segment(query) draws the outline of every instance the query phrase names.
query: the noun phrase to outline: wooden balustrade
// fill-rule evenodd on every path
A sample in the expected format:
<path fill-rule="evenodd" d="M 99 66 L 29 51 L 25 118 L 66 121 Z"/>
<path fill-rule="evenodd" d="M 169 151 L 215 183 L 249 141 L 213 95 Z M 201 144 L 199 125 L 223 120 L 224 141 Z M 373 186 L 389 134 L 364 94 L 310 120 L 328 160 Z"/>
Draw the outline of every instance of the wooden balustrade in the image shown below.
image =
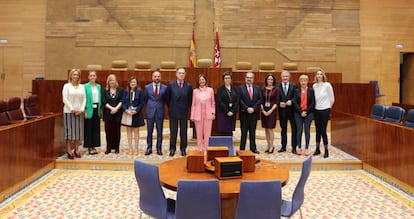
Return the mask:
<path fill-rule="evenodd" d="M 363 163 L 371 166 L 411 186 L 414 186 L 414 175 L 409 173 L 414 173 L 414 159 L 412 159 L 412 139 L 414 139 L 414 129 L 397 124 L 389 123 L 372 119 L 365 116 L 361 116 L 337 111 L 333 111 L 334 118 L 331 122 L 331 138 L 332 144 L 344 151 L 360 159 Z"/>
<path fill-rule="evenodd" d="M 54 168 L 54 162 L 58 156 L 64 153 L 65 147 L 63 127 L 62 113 L 57 114 L 45 115 L 39 118 L 32 119 L 0 127 L 0 133 L 1 145 L 0 149 L 1 159 L 0 167 L 1 171 L 0 184 L 0 202 L 9 193 L 11 193 L 16 184 L 20 184 L 16 190 L 29 183 L 28 179 L 42 169 L 46 172 Z M 50 165 L 48 170 L 43 169 Z"/>

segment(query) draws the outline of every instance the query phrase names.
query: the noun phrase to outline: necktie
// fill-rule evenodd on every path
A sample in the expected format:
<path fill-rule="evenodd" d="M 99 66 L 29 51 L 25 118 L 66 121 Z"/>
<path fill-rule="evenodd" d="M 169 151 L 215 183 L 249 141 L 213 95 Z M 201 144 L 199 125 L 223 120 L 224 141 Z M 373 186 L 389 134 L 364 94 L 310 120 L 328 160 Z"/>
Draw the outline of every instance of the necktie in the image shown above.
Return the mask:
<path fill-rule="evenodd" d="M 287 89 L 288 91 L 287 87 L 287 83 L 284 83 L 283 88 L 284 94 L 287 95 Z"/>
<path fill-rule="evenodd" d="M 182 82 L 179 82 L 179 88 L 181 91 L 182 87 Z"/>
<path fill-rule="evenodd" d="M 154 96 L 157 97 L 158 95 L 158 84 L 156 84 L 155 87 Z"/>
<path fill-rule="evenodd" d="M 251 85 L 249 85 L 248 88 L 248 93 L 251 101 L 253 98 L 253 91 Z"/>

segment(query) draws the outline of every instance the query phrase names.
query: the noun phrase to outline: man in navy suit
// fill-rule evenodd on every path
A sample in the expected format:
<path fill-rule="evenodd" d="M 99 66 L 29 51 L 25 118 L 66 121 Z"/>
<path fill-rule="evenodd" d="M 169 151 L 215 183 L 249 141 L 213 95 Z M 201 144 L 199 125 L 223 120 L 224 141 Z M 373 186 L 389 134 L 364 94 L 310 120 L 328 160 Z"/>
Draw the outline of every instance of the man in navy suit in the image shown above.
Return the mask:
<path fill-rule="evenodd" d="M 186 73 L 184 68 L 181 67 L 176 70 L 176 76 L 177 80 L 170 82 L 167 87 L 167 90 L 164 96 L 168 107 L 170 131 L 170 151 L 169 156 L 174 156 L 176 149 L 177 134 L 178 130 L 178 124 L 180 127 L 180 150 L 182 156 L 186 156 L 187 141 L 188 113 L 191 106 L 193 89 L 191 84 L 185 81 L 184 81 Z"/>
<path fill-rule="evenodd" d="M 297 139 L 296 136 L 296 125 L 294 117 L 293 101 L 294 97 L 295 90 L 297 89 L 297 85 L 289 81 L 290 79 L 290 72 L 284 69 L 281 73 L 281 83 L 277 86 L 280 91 L 279 113 L 279 118 L 281 129 L 281 138 L 282 148 L 277 152 L 285 152 L 287 143 L 287 124 L 289 120 L 291 129 L 291 139 L 292 153 L 296 154 Z"/>
<path fill-rule="evenodd" d="M 256 131 L 257 121 L 260 117 L 260 105 L 262 102 L 262 96 L 261 89 L 257 85 L 253 85 L 254 79 L 254 74 L 251 72 L 247 72 L 245 78 L 246 84 L 239 87 L 240 93 L 240 121 L 241 131 L 240 150 L 245 150 L 246 141 L 247 137 L 247 131 L 249 134 L 250 150 L 254 153 L 259 153 L 256 147 Z"/>
<path fill-rule="evenodd" d="M 164 115 L 164 107 L 165 103 L 163 97 L 166 91 L 167 86 L 161 83 L 161 74 L 159 70 L 155 70 L 152 75 L 152 83 L 147 84 L 144 89 L 144 98 L 146 105 L 147 130 L 147 149 L 145 155 L 149 155 L 152 154 L 152 136 L 154 127 L 154 123 L 156 124 L 157 134 L 157 138 L 156 147 L 158 155 L 162 155 L 162 138 Z"/>

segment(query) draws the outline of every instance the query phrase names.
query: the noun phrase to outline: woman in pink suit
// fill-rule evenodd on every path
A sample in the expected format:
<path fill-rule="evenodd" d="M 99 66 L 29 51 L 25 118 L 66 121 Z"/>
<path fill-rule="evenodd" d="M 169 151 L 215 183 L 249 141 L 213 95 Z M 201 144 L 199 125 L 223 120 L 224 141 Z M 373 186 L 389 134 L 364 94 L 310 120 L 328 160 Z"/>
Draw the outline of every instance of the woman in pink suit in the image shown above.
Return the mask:
<path fill-rule="evenodd" d="M 191 119 L 195 124 L 197 139 L 197 145 L 199 150 L 205 152 L 207 151 L 208 141 L 211 134 L 212 124 L 215 117 L 215 109 L 216 111 L 215 102 L 215 98 L 213 89 L 211 87 L 207 87 L 207 81 L 206 77 L 201 73 L 197 78 L 197 83 L 196 87 L 193 92 L 191 111 Z"/>

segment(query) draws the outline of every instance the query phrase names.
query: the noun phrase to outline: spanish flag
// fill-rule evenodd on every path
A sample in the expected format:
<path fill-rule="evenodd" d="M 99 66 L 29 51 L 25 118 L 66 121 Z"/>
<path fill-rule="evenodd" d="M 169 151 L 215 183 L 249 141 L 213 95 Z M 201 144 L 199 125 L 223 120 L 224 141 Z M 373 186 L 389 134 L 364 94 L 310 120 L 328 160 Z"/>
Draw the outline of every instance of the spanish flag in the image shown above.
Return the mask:
<path fill-rule="evenodd" d="M 192 38 L 190 47 L 189 58 L 189 67 L 197 67 L 197 62 L 196 53 L 195 44 L 194 29 L 192 32 Z"/>

